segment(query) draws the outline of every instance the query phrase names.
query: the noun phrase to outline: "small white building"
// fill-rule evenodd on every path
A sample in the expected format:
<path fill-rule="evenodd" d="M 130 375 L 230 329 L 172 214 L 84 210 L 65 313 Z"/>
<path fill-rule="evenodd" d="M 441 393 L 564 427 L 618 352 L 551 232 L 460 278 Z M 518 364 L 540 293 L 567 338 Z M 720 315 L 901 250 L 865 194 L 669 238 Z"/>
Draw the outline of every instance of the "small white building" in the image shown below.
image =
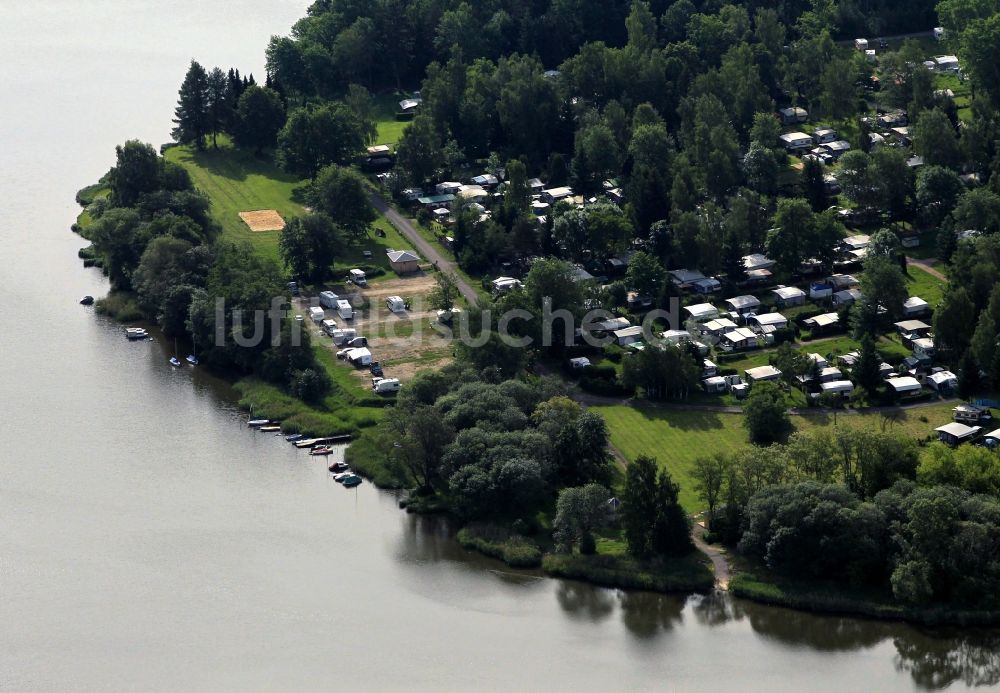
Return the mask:
<path fill-rule="evenodd" d="M 746 271 L 763 270 L 771 269 L 775 265 L 775 261 L 760 253 L 753 253 L 742 257 L 744 267 Z"/>
<path fill-rule="evenodd" d="M 930 312 L 930 305 L 922 298 L 915 296 L 911 296 L 904 301 L 903 308 L 903 315 L 908 317 L 926 314 Z"/>
<path fill-rule="evenodd" d="M 706 279 L 705 275 L 699 271 L 695 270 L 681 269 L 677 269 L 668 271 L 672 283 L 676 286 L 683 289 L 692 287 L 697 282 Z"/>
<path fill-rule="evenodd" d="M 782 314 L 775 312 L 752 316 L 748 321 L 762 329 L 769 327 L 776 329 L 784 329 L 787 325 L 787 319 Z"/>
<path fill-rule="evenodd" d="M 701 381 L 701 385 L 707 394 L 723 394 L 729 389 L 725 378 L 716 376 L 706 378 Z"/>
<path fill-rule="evenodd" d="M 827 383 L 839 380 L 843 380 L 843 374 L 838 368 L 830 366 L 820 368 L 818 375 L 818 379 L 820 383 Z"/>
<path fill-rule="evenodd" d="M 668 330 L 659 334 L 660 338 L 670 344 L 678 345 L 694 341 L 692 335 L 686 330 Z"/>
<path fill-rule="evenodd" d="M 643 329 L 641 325 L 637 325 L 624 328 L 613 332 L 616 343 L 621 346 L 627 346 L 634 343 L 643 341 Z"/>
<path fill-rule="evenodd" d="M 541 193 L 541 200 L 550 204 L 554 204 L 558 202 L 573 197 L 573 189 L 567 186 L 545 189 Z"/>
<path fill-rule="evenodd" d="M 910 320 L 905 320 L 894 323 L 894 326 L 900 335 L 910 335 L 916 337 L 923 337 L 928 335 L 931 331 L 931 326 L 919 320 L 912 319 Z"/>
<path fill-rule="evenodd" d="M 805 108 L 797 107 L 788 107 L 786 108 L 779 109 L 778 113 L 781 120 L 784 125 L 790 125 L 804 123 L 808 120 L 808 113 Z"/>
<path fill-rule="evenodd" d="M 780 135 L 779 139 L 784 147 L 789 151 L 802 151 L 811 149 L 814 145 L 811 136 L 801 132 L 791 132 Z"/>
<path fill-rule="evenodd" d="M 759 335 L 748 328 L 737 328 L 723 334 L 721 338 L 721 343 L 730 349 L 749 349 L 759 347 Z"/>
<path fill-rule="evenodd" d="M 832 329 L 838 326 L 840 321 L 839 315 L 834 312 L 826 313 L 809 318 L 803 321 L 804 325 L 812 330 L 823 330 Z"/>
<path fill-rule="evenodd" d="M 491 285 L 495 293 L 502 293 L 523 287 L 520 280 L 510 277 L 503 276 L 492 280 Z"/>
<path fill-rule="evenodd" d="M 612 332 L 630 327 L 631 323 L 627 318 L 621 317 L 607 319 L 590 325 L 590 331 L 597 333 L 603 332 L 604 333 Z"/>
<path fill-rule="evenodd" d="M 718 337 L 725 333 L 738 327 L 737 324 L 728 318 L 721 317 L 710 321 L 703 324 L 701 328 L 703 334 L 709 334 Z"/>
<path fill-rule="evenodd" d="M 823 394 L 838 394 L 844 397 L 850 396 L 853 393 L 854 387 L 853 383 L 849 380 L 833 380 L 835 381 L 824 382 L 820 384 L 820 389 Z"/>
<path fill-rule="evenodd" d="M 719 317 L 719 310 L 711 304 L 707 303 L 702 303 L 685 307 L 684 310 L 687 312 L 691 319 L 697 322 L 704 322 Z"/>
<path fill-rule="evenodd" d="M 760 300 L 751 295 L 742 295 L 731 298 L 725 300 L 726 307 L 732 312 L 741 314 L 757 310 L 761 304 Z"/>
<path fill-rule="evenodd" d="M 886 380 L 887 385 L 899 396 L 911 396 L 919 394 L 922 389 L 920 382 L 915 378 L 911 376 L 901 376 L 899 377 L 893 377 Z"/>
<path fill-rule="evenodd" d="M 746 379 L 752 383 L 767 381 L 777 381 L 781 376 L 781 371 L 773 366 L 769 365 L 762 366 L 748 369 L 745 372 Z"/>
<path fill-rule="evenodd" d="M 821 355 L 817 353 L 811 353 L 807 355 L 807 359 L 811 363 L 816 365 L 819 369 L 826 368 L 829 364 L 827 359 Z"/>
<path fill-rule="evenodd" d="M 934 61 L 936 66 L 936 70 L 940 72 L 958 72 L 960 69 L 960 65 L 957 56 L 951 55 L 943 55 L 941 56 L 935 56 Z"/>
<path fill-rule="evenodd" d="M 982 430 L 980 426 L 968 426 L 964 424 L 956 422 L 952 422 L 936 428 L 935 430 L 940 441 L 952 446 L 956 446 L 975 439 Z"/>
<path fill-rule="evenodd" d="M 692 289 L 697 293 L 705 295 L 721 290 L 721 283 L 716 277 L 707 277 L 696 281 L 691 284 Z"/>
<path fill-rule="evenodd" d="M 790 307 L 803 305 L 806 300 L 806 292 L 797 287 L 791 286 L 779 286 L 771 291 L 776 297 L 776 305 L 779 307 Z"/>
<path fill-rule="evenodd" d="M 862 297 L 861 290 L 854 288 L 850 288 L 835 292 L 832 297 L 833 304 L 839 306 L 852 304 Z"/>
<path fill-rule="evenodd" d="M 827 128 L 821 128 L 813 132 L 813 140 L 817 145 L 821 145 L 836 141 L 840 138 L 835 130 Z"/>
<path fill-rule="evenodd" d="M 911 345 L 913 354 L 916 358 L 922 361 L 934 360 L 935 354 L 935 348 L 934 339 L 929 337 L 923 337 L 911 340 Z"/>
<path fill-rule="evenodd" d="M 950 371 L 942 370 L 930 374 L 927 378 L 927 383 L 928 387 L 938 392 L 945 393 L 955 391 L 958 387 L 958 380 L 956 375 Z"/>
<path fill-rule="evenodd" d="M 838 140 L 824 145 L 823 147 L 835 160 L 840 158 L 845 153 L 851 149 L 850 143 L 844 140 Z"/>
<path fill-rule="evenodd" d="M 868 50 L 869 43 L 867 39 L 863 38 L 855 38 L 854 45 L 855 49 L 862 52 Z"/>
<path fill-rule="evenodd" d="M 967 403 L 962 403 L 953 408 L 953 416 L 954 420 L 961 423 L 972 424 L 988 423 L 992 421 L 992 413 L 989 408 Z"/>

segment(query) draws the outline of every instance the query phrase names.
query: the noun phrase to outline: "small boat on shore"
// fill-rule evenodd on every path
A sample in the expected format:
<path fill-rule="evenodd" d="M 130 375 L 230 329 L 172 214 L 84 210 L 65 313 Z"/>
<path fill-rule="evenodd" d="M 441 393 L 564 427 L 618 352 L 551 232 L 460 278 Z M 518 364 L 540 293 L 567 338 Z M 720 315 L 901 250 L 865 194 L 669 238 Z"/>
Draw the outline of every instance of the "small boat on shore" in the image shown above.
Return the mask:
<path fill-rule="evenodd" d="M 292 443 L 302 440 L 305 437 L 301 434 L 293 434 L 285 436 L 285 440 Z"/>
<path fill-rule="evenodd" d="M 312 456 L 324 456 L 332 454 L 335 451 L 331 448 L 326 446 L 318 446 L 312 449 L 311 449 L 309 454 Z"/>
<path fill-rule="evenodd" d="M 332 473 L 338 473 L 348 471 L 350 471 L 348 464 L 345 462 L 341 461 L 333 464 L 328 467 L 328 470 Z"/>
<path fill-rule="evenodd" d="M 331 445 L 349 442 L 352 437 L 350 434 L 315 438 L 304 438 L 300 439 L 293 444 L 300 448 L 311 448 L 320 445 Z"/>
<path fill-rule="evenodd" d="M 259 430 L 263 432 L 280 432 L 280 425 L 266 425 L 259 427 Z"/>
<path fill-rule="evenodd" d="M 196 356 L 192 354 L 192 355 L 187 355 L 186 360 L 190 365 L 195 366 L 199 365 L 199 362 Z"/>
<path fill-rule="evenodd" d="M 268 419 L 252 419 L 248 421 L 248 426 L 254 428 L 258 428 L 273 423 Z"/>
<path fill-rule="evenodd" d="M 333 479 L 339 483 L 343 483 L 344 479 L 349 478 L 347 477 L 355 476 L 354 473 L 348 470 L 343 472 L 333 474 Z"/>
<path fill-rule="evenodd" d="M 94 304 L 95 300 L 93 296 L 86 295 L 78 302 L 82 305 L 87 306 Z"/>
<path fill-rule="evenodd" d="M 182 365 L 181 364 L 180 360 L 175 357 L 171 357 L 169 360 L 170 365 L 174 367 L 179 367 Z"/>
<path fill-rule="evenodd" d="M 340 482 L 347 488 L 355 487 L 361 484 L 363 480 L 360 476 L 354 474 L 350 474 Z"/>

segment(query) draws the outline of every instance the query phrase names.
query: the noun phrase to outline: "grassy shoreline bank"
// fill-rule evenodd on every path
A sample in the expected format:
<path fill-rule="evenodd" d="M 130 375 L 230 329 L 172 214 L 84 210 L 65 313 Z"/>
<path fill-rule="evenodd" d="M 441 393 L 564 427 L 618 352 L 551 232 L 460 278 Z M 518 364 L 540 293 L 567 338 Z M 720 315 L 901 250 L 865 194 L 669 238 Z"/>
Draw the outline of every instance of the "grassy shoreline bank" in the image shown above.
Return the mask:
<path fill-rule="evenodd" d="M 729 582 L 729 591 L 733 596 L 758 603 L 820 614 L 841 615 L 871 619 L 900 621 L 923 626 L 961 626 L 994 627 L 1000 624 L 1000 611 L 973 611 L 944 606 L 912 607 L 893 602 L 889 596 L 859 590 L 854 591 L 836 586 L 804 582 L 775 576 L 763 570 L 754 569 L 736 572 Z"/>

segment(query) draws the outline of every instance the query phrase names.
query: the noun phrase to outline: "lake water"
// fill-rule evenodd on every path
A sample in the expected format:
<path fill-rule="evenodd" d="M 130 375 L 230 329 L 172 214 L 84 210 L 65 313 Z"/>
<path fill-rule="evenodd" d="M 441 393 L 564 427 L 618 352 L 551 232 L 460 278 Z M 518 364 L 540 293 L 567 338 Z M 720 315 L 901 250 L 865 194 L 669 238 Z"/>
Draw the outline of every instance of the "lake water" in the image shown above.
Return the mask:
<path fill-rule="evenodd" d="M 76 304 L 81 295 L 105 293 L 105 280 L 75 259 L 81 241 L 67 230 L 77 211 L 72 194 L 107 170 L 116 144 L 134 136 L 158 145 L 167 139 L 176 92 L 190 58 L 263 76 L 263 48 L 271 33 L 284 33 L 305 8 L 301 0 L 20 2 L 5 1 L 0 27 L 0 191 L 0 292 L 5 320 L 0 340 L 0 690 L 154 690 L 487 689 L 848 690 L 885 691 L 995 684 L 1000 678 L 996 635 L 928 633 L 902 625 L 808 615 L 716 597 L 679 598 L 597 589 L 575 583 L 519 576 L 460 550 L 440 523 L 406 516 L 392 497 L 366 485 L 348 492 L 330 480 L 324 466 L 277 438 L 245 429 L 227 387 L 199 370 L 167 366 L 168 346 L 156 342 L 126 343 L 119 328 Z"/>

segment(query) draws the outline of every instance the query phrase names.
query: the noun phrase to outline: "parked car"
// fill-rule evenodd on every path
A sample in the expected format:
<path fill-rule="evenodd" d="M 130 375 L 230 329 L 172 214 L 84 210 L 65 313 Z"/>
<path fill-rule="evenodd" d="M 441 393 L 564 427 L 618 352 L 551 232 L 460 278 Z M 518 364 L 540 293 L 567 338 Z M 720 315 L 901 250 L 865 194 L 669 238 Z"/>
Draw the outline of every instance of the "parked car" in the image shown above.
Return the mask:
<path fill-rule="evenodd" d="M 378 361 L 375 361 L 370 364 L 370 371 L 373 376 L 383 376 L 383 369 Z"/>
<path fill-rule="evenodd" d="M 345 342 L 344 346 L 351 348 L 356 348 L 365 347 L 368 345 L 367 338 L 363 336 L 357 336 Z"/>
<path fill-rule="evenodd" d="M 354 348 L 346 348 L 340 350 L 336 352 L 336 358 L 340 360 L 345 360 L 353 349 Z"/>

